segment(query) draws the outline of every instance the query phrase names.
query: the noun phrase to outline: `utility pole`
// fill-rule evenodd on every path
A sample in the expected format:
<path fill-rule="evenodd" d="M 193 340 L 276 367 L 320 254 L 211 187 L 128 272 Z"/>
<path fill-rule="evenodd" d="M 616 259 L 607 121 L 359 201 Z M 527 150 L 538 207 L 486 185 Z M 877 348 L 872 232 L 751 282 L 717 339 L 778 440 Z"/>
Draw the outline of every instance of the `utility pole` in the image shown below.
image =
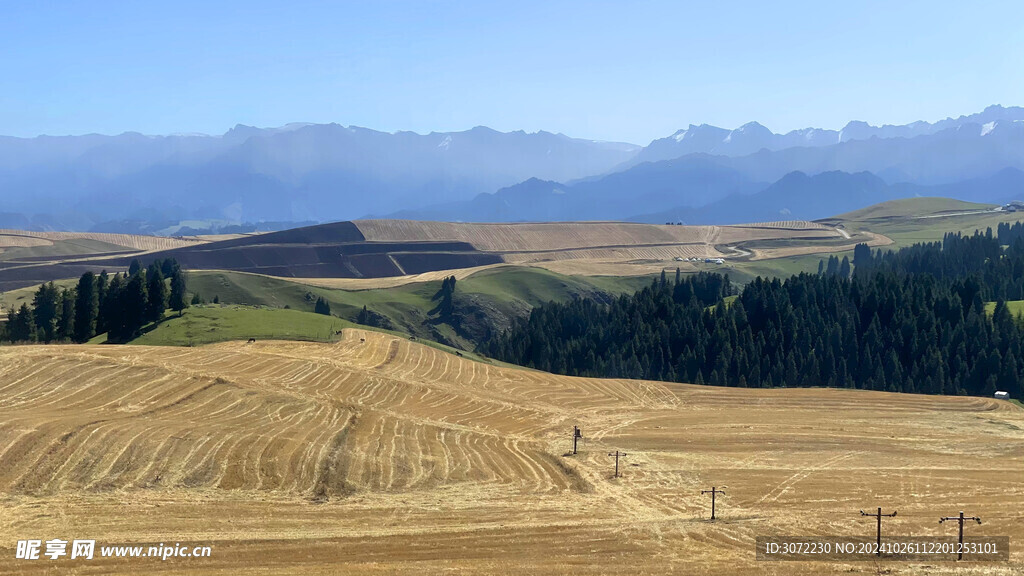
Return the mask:
<path fill-rule="evenodd" d="M 711 520 L 716 520 L 716 494 L 725 494 L 724 490 L 719 490 L 713 486 L 711 490 L 702 490 L 701 495 L 710 493 L 712 497 Z"/>
<path fill-rule="evenodd" d="M 958 554 L 958 561 L 962 560 L 963 554 L 962 550 L 963 546 L 963 538 L 964 522 L 967 520 L 975 520 L 979 525 L 982 523 L 980 517 L 965 517 L 963 511 L 960 511 L 958 517 L 942 517 L 939 522 L 941 524 L 948 520 L 957 520 L 959 525 L 959 537 L 958 541 L 959 545 Z"/>
<path fill-rule="evenodd" d="M 876 547 L 877 545 L 876 555 L 880 556 L 881 549 L 880 545 L 881 541 L 881 517 L 894 517 L 898 514 L 896 510 L 891 514 L 882 514 L 882 509 L 880 506 L 875 513 L 869 514 L 861 510 L 860 513 L 863 516 L 873 516 L 877 518 L 877 532 Z"/>
<path fill-rule="evenodd" d="M 615 457 L 615 473 L 614 477 L 617 478 L 619 477 L 619 460 L 620 456 L 624 457 L 628 455 L 627 453 L 616 450 L 614 453 L 610 453 L 607 455 Z"/>
<path fill-rule="evenodd" d="M 577 454 L 577 441 L 582 438 L 581 430 L 578 426 L 574 426 L 573 437 L 573 455 Z"/>

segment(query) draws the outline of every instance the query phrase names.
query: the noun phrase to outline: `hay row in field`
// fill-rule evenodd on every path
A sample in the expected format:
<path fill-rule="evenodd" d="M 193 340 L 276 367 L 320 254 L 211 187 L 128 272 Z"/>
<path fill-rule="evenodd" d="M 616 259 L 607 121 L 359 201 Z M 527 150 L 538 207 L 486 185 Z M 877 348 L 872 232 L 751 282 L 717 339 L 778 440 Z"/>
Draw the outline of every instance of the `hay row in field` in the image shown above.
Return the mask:
<path fill-rule="evenodd" d="M 874 525 L 855 511 L 880 504 L 900 510 L 883 528 L 887 534 L 950 535 L 935 519 L 963 508 L 986 521 L 973 534 L 1024 537 L 1020 511 L 1024 505 L 1024 412 L 1009 403 L 983 398 L 919 396 L 855 390 L 721 388 L 626 380 L 574 378 L 475 362 L 406 340 L 364 330 L 346 330 L 340 343 L 234 342 L 199 348 L 124 346 L 0 346 L 0 494 L 5 505 L 0 540 L 12 543 L 24 537 L 89 537 L 104 543 L 213 542 L 214 556 L 201 562 L 165 564 L 174 574 L 236 574 L 268 565 L 276 575 L 350 574 L 497 573 L 525 576 L 552 574 L 763 574 L 766 564 L 753 560 L 754 537 L 797 529 L 806 534 L 873 535 Z M 1012 573 L 1023 554 L 1014 548 L 1011 564 L 930 562 L 929 574 Z M 803 576 L 875 568 L 793 561 L 782 572 Z M 137 574 L 145 559 L 69 564 L 107 573 Z M 725 486 L 715 523 L 706 521 L 709 503 L 699 490 Z M 609 450 L 626 450 L 621 479 L 613 479 Z M 53 562 L 23 562 L 18 573 L 52 572 Z M 570 457 L 572 425 L 584 430 L 579 454 Z M 0 550 L 13 559 L 13 543 Z"/>
<path fill-rule="evenodd" d="M 341 345 L 314 349 L 282 343 L 245 347 L 234 344 L 201 349 L 137 348 L 127 360 L 122 349 L 41 347 L 0 350 L 0 439 L 0 491 L 15 494 L 51 494 L 69 490 L 95 491 L 149 488 L 206 488 L 280 491 L 314 498 L 334 496 L 357 490 L 389 491 L 464 482 L 503 482 L 532 492 L 567 489 L 573 481 L 525 434 L 541 434 L 560 418 L 561 406 L 587 401 L 644 400 L 614 383 L 600 383 L 584 395 L 539 374 L 517 375 L 517 388 L 533 390 L 534 402 L 519 404 L 517 395 L 493 386 L 493 373 L 516 372 L 461 360 L 437 350 L 373 333 L 354 332 Z M 69 361 L 56 361 L 55 353 L 70 353 Z M 661 390 L 661 401 L 671 401 L 671 395 Z"/>

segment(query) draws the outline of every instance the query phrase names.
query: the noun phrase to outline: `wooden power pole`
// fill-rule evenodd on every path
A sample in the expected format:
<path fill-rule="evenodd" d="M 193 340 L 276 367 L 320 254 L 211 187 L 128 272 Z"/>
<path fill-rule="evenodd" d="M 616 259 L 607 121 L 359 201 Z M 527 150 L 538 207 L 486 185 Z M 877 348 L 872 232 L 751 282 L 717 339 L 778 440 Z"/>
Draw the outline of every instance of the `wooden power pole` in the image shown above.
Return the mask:
<path fill-rule="evenodd" d="M 702 495 L 710 493 L 712 497 L 711 520 L 716 520 L 716 494 L 725 494 L 724 490 L 719 490 L 713 486 L 711 490 L 702 490 L 701 493 Z"/>
<path fill-rule="evenodd" d="M 615 457 L 615 472 L 614 477 L 617 478 L 619 477 L 619 460 L 620 456 L 623 457 L 627 456 L 627 453 L 616 450 L 614 453 L 610 453 L 607 455 Z"/>
<path fill-rule="evenodd" d="M 941 524 L 948 520 L 957 520 L 959 525 L 959 536 L 958 541 L 959 545 L 958 554 L 958 560 L 962 560 L 963 554 L 962 550 L 963 546 L 963 534 L 965 521 L 969 520 L 973 520 L 980 524 L 982 523 L 980 517 L 965 517 L 963 511 L 960 511 L 958 517 L 944 517 L 940 518 L 940 524 Z"/>
<path fill-rule="evenodd" d="M 882 509 L 880 506 L 875 513 L 865 513 L 862 509 L 859 513 L 863 516 L 872 516 L 877 518 L 877 524 L 876 547 L 877 545 L 876 555 L 880 556 L 881 549 L 880 545 L 881 541 L 881 517 L 894 517 L 898 514 L 896 510 L 891 514 L 882 514 Z"/>
<path fill-rule="evenodd" d="M 577 454 L 577 441 L 582 438 L 581 430 L 578 426 L 574 426 L 573 437 L 573 455 Z"/>

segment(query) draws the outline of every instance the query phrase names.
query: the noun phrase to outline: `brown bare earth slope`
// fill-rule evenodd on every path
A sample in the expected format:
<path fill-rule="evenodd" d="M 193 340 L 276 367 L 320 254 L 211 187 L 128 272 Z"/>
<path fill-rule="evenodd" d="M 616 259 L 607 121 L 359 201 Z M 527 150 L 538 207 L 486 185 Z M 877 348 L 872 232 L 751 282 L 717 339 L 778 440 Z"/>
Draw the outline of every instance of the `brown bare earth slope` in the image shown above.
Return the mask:
<path fill-rule="evenodd" d="M 971 533 L 1024 538 L 1024 410 L 989 399 L 917 396 L 846 390 L 755 390 L 567 377 L 470 361 L 417 343 L 374 332 L 346 330 L 339 344 L 274 342 L 228 343 L 198 348 L 87 346 L 0 347 L 0 574 L 715 574 L 1021 574 L 1024 555 L 1016 544 L 1010 564 L 900 563 L 759 563 L 754 560 L 754 537 L 768 534 L 873 535 L 874 525 L 857 511 L 882 506 L 900 513 L 884 525 L 888 534 L 945 535 L 951 530 L 936 519 L 964 510 L 985 519 Z M 95 538 L 99 545 L 178 543 L 213 546 L 210 559 L 15 560 L 14 543 L 25 538 Z M 699 490 L 724 485 L 717 522 L 707 521 L 708 503 Z M 580 454 L 567 457 L 573 424 L 584 430 Z M 624 450 L 623 477 L 613 480 L 610 450 Z"/>

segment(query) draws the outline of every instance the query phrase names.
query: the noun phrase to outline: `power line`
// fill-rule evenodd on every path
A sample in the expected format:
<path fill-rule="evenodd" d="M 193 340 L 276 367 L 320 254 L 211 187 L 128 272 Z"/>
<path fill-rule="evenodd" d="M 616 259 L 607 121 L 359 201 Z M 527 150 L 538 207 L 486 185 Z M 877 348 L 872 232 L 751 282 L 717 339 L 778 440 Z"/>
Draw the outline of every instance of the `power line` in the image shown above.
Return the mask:
<path fill-rule="evenodd" d="M 619 477 L 619 460 L 620 456 L 625 458 L 628 454 L 617 450 L 613 453 L 610 453 L 607 455 L 615 457 L 615 472 L 614 477 L 617 478 Z"/>
<path fill-rule="evenodd" d="M 890 514 L 882 514 L 882 509 L 880 506 L 875 513 L 869 514 L 861 510 L 860 513 L 863 516 L 872 516 L 877 518 L 876 555 L 880 556 L 881 550 L 881 517 L 895 517 L 897 514 L 897 510 Z"/>
<path fill-rule="evenodd" d="M 979 517 L 965 517 L 963 511 L 960 511 L 958 517 L 941 517 L 939 523 L 941 524 L 948 520 L 957 520 L 959 525 L 959 537 L 958 541 L 959 545 L 958 550 L 958 560 L 962 560 L 963 554 L 963 534 L 965 521 L 970 520 L 975 520 L 979 526 L 982 522 Z"/>
<path fill-rule="evenodd" d="M 702 490 L 701 495 L 710 493 L 712 497 L 711 520 L 716 520 L 716 495 L 719 494 L 725 495 L 724 490 L 719 490 L 713 486 L 711 490 Z"/>

